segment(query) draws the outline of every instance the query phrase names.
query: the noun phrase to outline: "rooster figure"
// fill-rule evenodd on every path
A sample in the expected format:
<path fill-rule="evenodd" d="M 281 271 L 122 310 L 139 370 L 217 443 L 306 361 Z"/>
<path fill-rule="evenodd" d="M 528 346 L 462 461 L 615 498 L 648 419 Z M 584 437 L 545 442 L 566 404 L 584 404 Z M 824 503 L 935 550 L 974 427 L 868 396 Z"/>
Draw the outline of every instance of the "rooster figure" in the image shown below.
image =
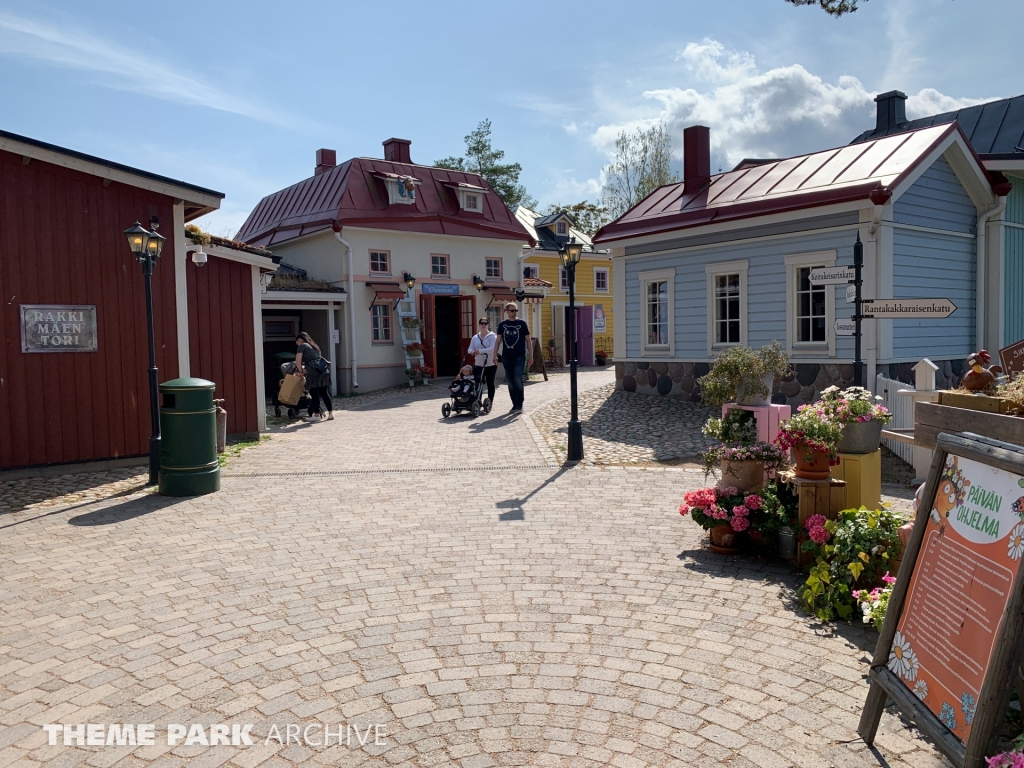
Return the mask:
<path fill-rule="evenodd" d="M 998 366 L 989 366 L 991 355 L 983 349 L 967 357 L 967 362 L 970 370 L 965 373 L 961 381 L 961 387 L 973 392 L 981 392 L 991 389 L 996 383 L 996 374 L 1002 373 L 1002 368 Z"/>

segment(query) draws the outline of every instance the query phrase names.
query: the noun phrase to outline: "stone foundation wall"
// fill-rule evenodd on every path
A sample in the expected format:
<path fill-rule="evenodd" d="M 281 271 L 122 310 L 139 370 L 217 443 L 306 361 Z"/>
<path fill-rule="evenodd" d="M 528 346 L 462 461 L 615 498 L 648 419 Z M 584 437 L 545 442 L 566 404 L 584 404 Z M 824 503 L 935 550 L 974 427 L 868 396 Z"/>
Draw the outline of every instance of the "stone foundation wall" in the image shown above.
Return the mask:
<path fill-rule="evenodd" d="M 700 387 L 697 380 L 709 372 L 709 363 L 670 362 L 615 362 L 616 389 L 629 392 L 670 397 L 696 402 L 700 401 Z M 815 401 L 823 390 L 833 385 L 843 388 L 853 385 L 854 373 L 852 364 L 828 364 L 796 363 L 794 375 L 777 382 L 772 397 L 773 403 L 795 406 Z M 939 389 L 956 388 L 966 368 L 965 360 L 932 361 L 940 367 L 936 374 L 936 385 Z M 912 367 L 914 363 L 880 365 L 878 371 L 888 377 L 911 385 L 915 382 Z"/>

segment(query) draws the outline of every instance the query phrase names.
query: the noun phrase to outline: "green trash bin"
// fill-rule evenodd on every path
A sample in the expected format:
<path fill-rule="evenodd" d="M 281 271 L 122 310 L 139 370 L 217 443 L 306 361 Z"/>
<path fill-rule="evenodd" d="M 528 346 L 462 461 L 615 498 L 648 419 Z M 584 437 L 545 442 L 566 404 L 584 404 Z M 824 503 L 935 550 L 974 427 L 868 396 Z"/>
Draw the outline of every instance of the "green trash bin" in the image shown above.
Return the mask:
<path fill-rule="evenodd" d="M 215 383 L 196 378 L 182 378 L 160 384 L 161 460 L 159 479 L 159 493 L 168 496 L 197 496 L 220 490 L 220 472 L 216 442 L 216 408 L 214 402 Z"/>

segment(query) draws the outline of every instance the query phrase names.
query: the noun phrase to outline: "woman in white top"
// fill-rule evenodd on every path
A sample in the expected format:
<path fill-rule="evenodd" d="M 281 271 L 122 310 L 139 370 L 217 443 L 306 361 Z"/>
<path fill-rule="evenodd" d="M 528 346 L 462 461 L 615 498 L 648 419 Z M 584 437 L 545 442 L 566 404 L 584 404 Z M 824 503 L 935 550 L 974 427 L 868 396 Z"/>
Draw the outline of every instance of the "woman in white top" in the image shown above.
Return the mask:
<path fill-rule="evenodd" d="M 485 316 L 478 321 L 478 334 L 473 336 L 468 349 L 468 354 L 475 354 L 473 370 L 475 379 L 478 385 L 481 381 L 481 373 L 487 384 L 489 401 L 493 403 L 495 391 L 495 378 L 497 367 L 495 348 L 497 337 L 495 333 L 489 330 L 489 322 Z"/>

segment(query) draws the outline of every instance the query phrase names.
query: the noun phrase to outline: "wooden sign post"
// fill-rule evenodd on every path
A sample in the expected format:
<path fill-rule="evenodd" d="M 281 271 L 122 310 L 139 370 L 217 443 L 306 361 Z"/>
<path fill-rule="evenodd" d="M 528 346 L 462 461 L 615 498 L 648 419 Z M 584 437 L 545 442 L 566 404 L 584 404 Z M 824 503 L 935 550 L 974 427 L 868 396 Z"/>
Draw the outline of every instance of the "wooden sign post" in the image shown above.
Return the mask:
<path fill-rule="evenodd" d="M 992 755 L 1024 647 L 1024 569 L 1020 568 L 1024 551 L 1024 448 L 968 433 L 955 436 L 943 433 L 938 438 L 929 477 L 890 600 L 870 671 L 871 684 L 857 732 L 872 745 L 887 698 L 891 698 L 958 768 L 982 768 L 985 755 Z"/>
<path fill-rule="evenodd" d="M 1024 372 L 1024 339 L 999 350 L 999 356 L 1004 372 L 1009 380 L 1013 380 L 1018 375 Z"/>

